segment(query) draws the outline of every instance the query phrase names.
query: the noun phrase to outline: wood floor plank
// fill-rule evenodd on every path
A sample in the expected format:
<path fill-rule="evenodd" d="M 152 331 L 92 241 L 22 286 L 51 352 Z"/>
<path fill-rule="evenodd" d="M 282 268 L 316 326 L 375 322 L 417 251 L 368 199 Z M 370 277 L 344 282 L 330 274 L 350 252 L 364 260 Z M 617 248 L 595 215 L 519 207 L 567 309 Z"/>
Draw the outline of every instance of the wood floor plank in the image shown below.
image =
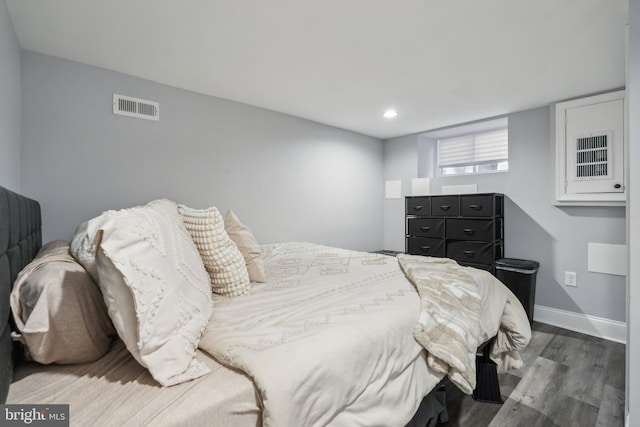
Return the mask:
<path fill-rule="evenodd" d="M 606 364 L 609 359 L 609 351 L 604 341 L 587 336 L 578 337 L 557 335 L 550 342 L 540 356 L 565 365 L 569 368 L 566 382 L 562 384 L 561 393 L 593 406 L 598 407 L 601 400 L 605 384 Z"/>
<path fill-rule="evenodd" d="M 606 366 L 605 383 L 617 389 L 621 390 L 625 390 L 625 345 L 617 342 L 608 341 L 607 345 L 609 353 L 609 357 Z"/>
<path fill-rule="evenodd" d="M 581 401 L 568 396 L 564 396 L 560 395 L 555 398 L 552 406 L 552 410 L 548 413 L 548 417 L 556 424 L 562 426 L 595 426 L 597 421 L 598 413 L 598 408 Z"/>
<path fill-rule="evenodd" d="M 492 420 L 487 425 L 490 427 L 564 427 L 557 424 L 552 419 L 535 409 L 521 403 L 508 399 L 505 403 L 499 415 Z M 467 425 L 477 427 L 484 426 L 484 424 L 472 424 Z"/>
<path fill-rule="evenodd" d="M 624 425 L 624 410 L 625 400 L 624 391 L 610 386 L 606 384 L 604 391 L 603 398 L 597 418 L 596 427 L 619 427 Z"/>
<path fill-rule="evenodd" d="M 557 392 L 567 380 L 568 366 L 540 357 L 538 357 L 511 394 L 509 398 L 514 401 L 537 410 L 546 415 L 550 413 L 557 399 Z"/>

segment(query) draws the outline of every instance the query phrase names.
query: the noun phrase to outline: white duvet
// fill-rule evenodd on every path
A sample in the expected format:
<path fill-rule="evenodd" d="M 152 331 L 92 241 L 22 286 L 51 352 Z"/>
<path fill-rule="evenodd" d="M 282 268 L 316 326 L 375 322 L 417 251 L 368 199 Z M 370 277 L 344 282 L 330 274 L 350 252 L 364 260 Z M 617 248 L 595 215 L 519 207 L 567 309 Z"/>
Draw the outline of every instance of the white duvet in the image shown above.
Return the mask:
<path fill-rule="evenodd" d="M 242 370 L 252 378 L 261 397 L 263 408 L 263 425 L 268 426 L 316 426 L 333 425 L 356 426 L 360 425 L 403 426 L 410 420 L 421 400 L 444 376 L 428 367 L 424 350 L 414 339 L 412 332 L 421 312 L 421 304 L 414 286 L 406 279 L 395 258 L 304 243 L 290 243 L 263 246 L 268 284 L 252 284 L 251 295 L 233 298 L 215 297 L 214 312 L 199 346 L 228 366 Z"/>

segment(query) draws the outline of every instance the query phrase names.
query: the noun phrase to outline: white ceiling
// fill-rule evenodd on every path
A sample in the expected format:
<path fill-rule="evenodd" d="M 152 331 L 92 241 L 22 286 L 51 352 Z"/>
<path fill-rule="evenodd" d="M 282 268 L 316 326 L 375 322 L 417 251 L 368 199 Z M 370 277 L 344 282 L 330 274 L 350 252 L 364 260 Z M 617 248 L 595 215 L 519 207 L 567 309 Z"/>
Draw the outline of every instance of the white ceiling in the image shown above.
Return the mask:
<path fill-rule="evenodd" d="M 625 25 L 627 21 L 627 0 L 299 0 L 6 0 L 21 48 L 109 69 L 181 88 L 262 107 L 384 139 L 546 105 L 552 102 L 624 86 Z M 381 114 L 388 108 L 398 109 L 399 117 L 385 120 Z"/>

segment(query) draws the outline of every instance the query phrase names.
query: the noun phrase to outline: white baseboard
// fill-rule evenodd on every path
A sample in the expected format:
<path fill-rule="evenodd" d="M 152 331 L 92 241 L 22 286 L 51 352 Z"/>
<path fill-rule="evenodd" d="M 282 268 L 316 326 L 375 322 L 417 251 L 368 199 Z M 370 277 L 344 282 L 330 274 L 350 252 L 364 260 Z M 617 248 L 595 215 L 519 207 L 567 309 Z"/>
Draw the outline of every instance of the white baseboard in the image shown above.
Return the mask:
<path fill-rule="evenodd" d="M 626 323 L 584 314 L 566 311 L 544 306 L 535 305 L 534 320 L 578 332 L 622 343 L 626 343 Z"/>

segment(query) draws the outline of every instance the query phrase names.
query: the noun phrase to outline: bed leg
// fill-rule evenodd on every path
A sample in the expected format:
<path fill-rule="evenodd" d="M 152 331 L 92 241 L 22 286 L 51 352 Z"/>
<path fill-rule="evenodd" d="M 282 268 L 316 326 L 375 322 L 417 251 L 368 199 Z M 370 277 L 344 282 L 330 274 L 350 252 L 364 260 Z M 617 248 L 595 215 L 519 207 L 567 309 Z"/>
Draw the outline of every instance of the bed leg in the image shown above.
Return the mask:
<path fill-rule="evenodd" d="M 490 358 L 490 350 L 493 339 L 482 345 L 482 355 L 476 355 L 476 388 L 473 392 L 473 398 L 478 401 L 502 404 L 504 402 L 501 396 L 497 372 L 497 365 Z"/>

